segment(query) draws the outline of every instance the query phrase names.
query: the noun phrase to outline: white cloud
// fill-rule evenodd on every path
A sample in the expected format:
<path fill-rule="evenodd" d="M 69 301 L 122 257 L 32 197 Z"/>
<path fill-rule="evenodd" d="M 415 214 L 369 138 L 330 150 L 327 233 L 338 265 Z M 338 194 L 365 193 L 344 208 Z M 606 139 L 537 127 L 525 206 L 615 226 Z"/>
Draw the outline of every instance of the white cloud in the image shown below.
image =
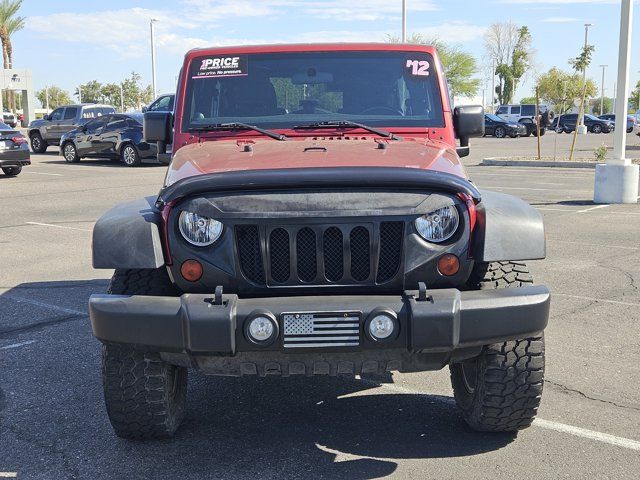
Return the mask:
<path fill-rule="evenodd" d="M 449 43 L 463 43 L 472 41 L 481 38 L 488 27 L 470 24 L 463 22 L 448 22 L 440 25 L 433 25 L 411 30 L 423 35 L 426 38 L 430 39 L 434 38 L 442 40 Z"/>

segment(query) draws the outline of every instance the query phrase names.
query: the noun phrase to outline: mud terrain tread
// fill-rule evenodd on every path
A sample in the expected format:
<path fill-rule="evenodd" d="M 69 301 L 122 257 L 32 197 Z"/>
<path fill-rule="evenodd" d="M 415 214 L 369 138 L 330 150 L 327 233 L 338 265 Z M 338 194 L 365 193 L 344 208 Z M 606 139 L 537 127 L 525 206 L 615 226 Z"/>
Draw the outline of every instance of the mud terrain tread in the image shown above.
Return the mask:
<path fill-rule="evenodd" d="M 135 295 L 170 296 L 179 296 L 180 292 L 172 283 L 165 267 L 157 269 L 116 269 L 113 275 L 108 290 L 108 294 Z"/>
<path fill-rule="evenodd" d="M 187 379 L 186 369 L 170 365 L 162 361 L 158 353 L 137 351 L 128 347 L 112 345 L 104 345 L 102 350 L 103 368 L 103 386 L 108 415 L 117 436 L 130 439 L 152 439 L 167 438 L 173 435 L 183 419 L 185 411 Z"/>
<path fill-rule="evenodd" d="M 140 351 L 125 345 L 106 344 L 102 349 L 102 367 L 104 395 L 108 416 L 117 435 L 124 438 L 137 440 L 167 438 L 173 435 L 184 417 L 188 374 L 187 369 L 171 365 L 161 360 L 159 353 Z M 121 269 L 115 271 L 108 289 L 109 294 L 167 296 L 176 296 L 180 294 L 177 288 L 173 285 L 165 268 L 158 269 Z"/>
<path fill-rule="evenodd" d="M 450 369 L 455 401 L 461 409 L 465 420 L 473 429 L 481 431 L 506 432 L 520 430 L 530 426 L 537 413 L 543 389 L 545 360 L 544 335 L 485 346 L 477 361 L 477 384 L 474 392 L 470 393 L 464 384 L 461 364 L 451 364 Z M 476 265 L 468 284 L 469 289 L 482 289 L 515 288 L 534 283 L 525 263 L 517 262 L 496 262 Z"/>

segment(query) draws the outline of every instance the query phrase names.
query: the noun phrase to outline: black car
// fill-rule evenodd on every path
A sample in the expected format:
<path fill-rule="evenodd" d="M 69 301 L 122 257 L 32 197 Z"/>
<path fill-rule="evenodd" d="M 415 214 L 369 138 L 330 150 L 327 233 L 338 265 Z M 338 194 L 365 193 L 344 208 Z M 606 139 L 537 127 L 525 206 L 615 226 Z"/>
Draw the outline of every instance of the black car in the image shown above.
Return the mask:
<path fill-rule="evenodd" d="M 600 133 L 609 133 L 614 131 L 615 127 L 615 123 L 609 120 L 600 119 L 590 114 L 584 114 L 584 123 L 587 128 L 588 132 L 599 134 Z M 553 128 L 559 133 L 565 132 L 566 133 L 572 133 L 576 128 L 578 114 L 567 114 L 559 117 L 554 122 Z"/>
<path fill-rule="evenodd" d="M 15 176 L 19 174 L 24 166 L 31 164 L 29 147 L 27 138 L 23 134 L 7 125 L 0 122 L 0 167 L 6 176 Z"/>
<path fill-rule="evenodd" d="M 634 117 L 630 115 L 628 116 L 627 117 L 627 133 L 632 133 L 636 125 L 636 121 Z M 611 121 L 615 123 L 615 114 L 606 114 L 598 117 L 599 119 Z"/>
<path fill-rule="evenodd" d="M 520 136 L 524 136 L 528 133 L 525 124 L 509 122 L 493 114 L 485 114 L 485 135 L 492 135 L 497 138 L 503 138 L 508 135 L 513 138 Z"/>
<path fill-rule="evenodd" d="M 106 115 L 92 120 L 64 135 L 61 140 L 60 154 L 70 163 L 78 162 L 82 158 L 109 158 L 115 160 L 121 160 L 126 166 L 138 166 L 142 163 L 158 163 L 156 144 L 146 143 L 143 139 L 143 116 L 139 113 Z"/>

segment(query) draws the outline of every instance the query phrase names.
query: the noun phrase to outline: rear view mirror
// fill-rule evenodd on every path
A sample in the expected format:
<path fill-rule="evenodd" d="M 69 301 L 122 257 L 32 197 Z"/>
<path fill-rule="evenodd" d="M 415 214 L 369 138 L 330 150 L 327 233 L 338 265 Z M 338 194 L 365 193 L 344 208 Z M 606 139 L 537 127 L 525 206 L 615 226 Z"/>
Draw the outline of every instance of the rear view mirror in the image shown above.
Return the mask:
<path fill-rule="evenodd" d="M 302 73 L 297 73 L 292 76 L 292 83 L 295 85 L 301 85 L 308 84 L 306 85 L 325 84 L 332 83 L 334 79 L 332 73 L 328 72 L 318 72 L 313 68 L 309 68 L 306 72 Z"/>
<path fill-rule="evenodd" d="M 460 141 L 460 146 L 457 151 L 459 157 L 464 157 L 469 155 L 469 139 L 473 137 L 480 137 L 484 136 L 485 129 L 484 124 L 484 108 L 481 106 L 461 106 L 455 108 L 453 118 L 454 128 L 456 136 Z"/>

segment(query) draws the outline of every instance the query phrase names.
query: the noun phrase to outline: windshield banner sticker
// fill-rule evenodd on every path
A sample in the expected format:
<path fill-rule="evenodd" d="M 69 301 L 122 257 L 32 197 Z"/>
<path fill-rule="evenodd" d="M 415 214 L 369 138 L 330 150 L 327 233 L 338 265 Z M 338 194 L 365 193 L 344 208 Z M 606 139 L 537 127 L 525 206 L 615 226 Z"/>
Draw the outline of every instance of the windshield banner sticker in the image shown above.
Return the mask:
<path fill-rule="evenodd" d="M 248 60 L 247 56 L 224 56 L 222 57 L 216 57 L 202 58 L 195 61 L 197 65 L 199 61 L 198 69 L 195 73 L 192 78 L 214 78 L 238 76 L 244 76 L 248 75 Z"/>
<path fill-rule="evenodd" d="M 406 68 L 411 69 L 411 75 L 418 76 L 429 76 L 429 69 L 430 65 L 428 61 L 412 60 L 406 60 Z"/>

